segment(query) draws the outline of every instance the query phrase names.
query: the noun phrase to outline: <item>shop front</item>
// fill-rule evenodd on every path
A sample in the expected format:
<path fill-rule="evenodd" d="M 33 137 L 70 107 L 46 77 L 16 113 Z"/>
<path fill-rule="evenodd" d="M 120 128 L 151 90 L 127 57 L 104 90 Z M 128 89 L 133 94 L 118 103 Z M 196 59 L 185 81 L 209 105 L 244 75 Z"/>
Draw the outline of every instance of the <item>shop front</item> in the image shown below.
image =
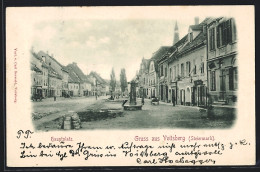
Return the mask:
<path fill-rule="evenodd" d="M 171 103 L 177 104 L 177 96 L 178 98 L 177 89 L 177 82 L 172 82 L 169 89 Z"/>
<path fill-rule="evenodd" d="M 208 90 L 206 86 L 205 85 L 202 80 L 195 80 L 194 82 L 194 86 L 190 89 L 192 89 L 192 101 L 191 101 L 193 106 L 206 107 L 207 105 L 207 96 Z"/>
<path fill-rule="evenodd" d="M 31 89 L 31 94 L 32 96 L 39 95 L 41 98 L 43 94 L 42 91 L 42 86 L 32 86 Z"/>

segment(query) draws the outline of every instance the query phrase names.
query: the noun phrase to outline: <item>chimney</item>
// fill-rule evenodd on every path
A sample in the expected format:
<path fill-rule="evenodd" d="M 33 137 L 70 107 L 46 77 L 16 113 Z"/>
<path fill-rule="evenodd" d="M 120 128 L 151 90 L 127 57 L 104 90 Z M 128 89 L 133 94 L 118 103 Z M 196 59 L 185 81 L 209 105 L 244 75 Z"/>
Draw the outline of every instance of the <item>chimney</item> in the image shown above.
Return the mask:
<path fill-rule="evenodd" d="M 48 51 L 46 51 L 46 54 L 49 55 Z"/>
<path fill-rule="evenodd" d="M 199 17 L 195 17 L 195 25 L 198 25 L 199 23 Z"/>
<path fill-rule="evenodd" d="M 73 65 L 76 66 L 78 64 L 75 62 L 73 62 Z"/>
<path fill-rule="evenodd" d="M 46 62 L 46 56 L 42 56 L 43 61 Z"/>

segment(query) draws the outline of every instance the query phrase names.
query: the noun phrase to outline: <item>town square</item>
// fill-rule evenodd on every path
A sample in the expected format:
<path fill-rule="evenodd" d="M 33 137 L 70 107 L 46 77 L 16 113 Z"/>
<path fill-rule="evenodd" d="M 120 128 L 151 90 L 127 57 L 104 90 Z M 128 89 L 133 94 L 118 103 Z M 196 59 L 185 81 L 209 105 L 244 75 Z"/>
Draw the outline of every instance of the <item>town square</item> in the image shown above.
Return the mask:
<path fill-rule="evenodd" d="M 97 21 L 83 25 L 87 27 L 102 25 L 106 29 L 118 31 L 122 29 L 133 27 L 128 33 L 121 32 L 115 37 L 109 35 L 99 39 L 97 35 L 105 33 L 101 28 L 87 31 L 94 36 L 89 36 L 84 46 L 91 47 L 85 57 L 78 58 L 74 57 L 65 58 L 58 57 L 36 43 L 36 48 L 32 45 L 30 52 L 32 120 L 36 129 L 45 131 L 56 130 L 113 129 L 137 129 L 178 128 L 195 129 L 230 128 L 236 122 L 236 108 L 238 84 L 237 45 L 237 37 L 235 19 L 231 17 L 209 17 L 201 18 L 194 16 L 191 23 L 187 23 L 186 31 L 181 31 L 184 27 L 181 20 L 170 21 L 171 31 L 162 33 L 172 40 L 170 45 L 160 45 L 154 44 L 157 48 L 147 56 L 146 49 L 139 46 L 138 40 L 154 40 L 153 34 L 159 39 L 160 35 L 155 33 L 149 34 L 147 38 L 134 38 L 133 35 L 145 35 L 145 29 L 157 22 L 147 21 L 137 29 L 133 29 L 143 22 L 135 21 L 129 22 L 113 21 L 109 22 Z M 125 49 L 120 49 L 118 41 L 133 39 L 132 44 L 123 42 Z M 84 47 L 74 42 L 66 51 L 75 50 L 79 47 Z M 72 40 L 62 37 L 68 42 L 83 39 L 84 36 L 74 36 Z M 57 27 L 63 26 L 58 30 L 62 32 L 66 24 L 62 21 Z M 138 60 L 133 61 L 131 52 L 139 55 Z M 113 41 L 115 45 L 115 50 L 111 48 Z M 127 50 L 128 56 L 122 54 Z M 39 29 L 45 26 L 38 25 Z M 109 23 L 106 27 L 103 23 Z M 98 46 L 103 47 L 97 50 Z M 76 52 L 81 53 L 81 49 Z"/>

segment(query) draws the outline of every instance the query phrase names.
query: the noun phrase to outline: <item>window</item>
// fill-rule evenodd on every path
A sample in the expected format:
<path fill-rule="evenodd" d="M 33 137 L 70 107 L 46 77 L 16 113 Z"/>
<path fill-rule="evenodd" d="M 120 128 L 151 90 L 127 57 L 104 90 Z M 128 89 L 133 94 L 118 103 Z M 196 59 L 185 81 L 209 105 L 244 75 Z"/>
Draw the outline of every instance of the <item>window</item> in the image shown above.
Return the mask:
<path fill-rule="evenodd" d="M 190 61 L 186 62 L 186 76 L 190 76 L 190 62 L 188 62 Z"/>
<path fill-rule="evenodd" d="M 216 82 L 215 71 L 211 71 L 210 74 L 210 81 L 211 91 L 216 91 Z"/>
<path fill-rule="evenodd" d="M 173 72 L 174 80 L 176 80 L 176 76 L 177 78 L 176 73 L 176 66 L 174 66 L 173 70 L 174 74 Z"/>
<path fill-rule="evenodd" d="M 170 81 L 172 81 L 172 68 L 170 68 Z"/>
<path fill-rule="evenodd" d="M 167 77 L 167 68 L 165 68 L 165 77 Z"/>
<path fill-rule="evenodd" d="M 161 65 L 161 69 L 160 76 L 163 76 L 163 65 Z"/>
<path fill-rule="evenodd" d="M 236 27 L 235 20 L 233 19 L 231 19 L 232 29 L 233 33 L 232 31 L 232 41 L 235 41 L 237 38 Z"/>
<path fill-rule="evenodd" d="M 238 86 L 237 81 L 237 68 L 230 68 L 229 71 L 229 90 L 237 90 L 237 84 Z"/>
<path fill-rule="evenodd" d="M 217 29 L 217 46 L 219 47 L 227 44 L 232 42 L 232 24 L 231 20 L 232 19 L 228 20 L 220 24 L 219 25 Z"/>
<path fill-rule="evenodd" d="M 177 78 L 179 75 L 179 63 L 177 66 Z"/>
<path fill-rule="evenodd" d="M 193 69 L 193 73 L 195 76 L 197 72 L 196 63 L 196 59 L 193 59 L 194 68 Z"/>
<path fill-rule="evenodd" d="M 182 62 L 181 67 L 181 77 L 184 77 L 184 64 Z"/>
<path fill-rule="evenodd" d="M 233 78 L 234 84 L 234 90 L 237 90 L 238 86 L 238 79 L 237 72 L 237 68 L 234 68 L 233 72 L 234 80 Z"/>
<path fill-rule="evenodd" d="M 215 50 L 215 28 L 213 28 L 209 30 L 209 44 L 210 50 Z"/>
<path fill-rule="evenodd" d="M 202 62 L 201 65 L 201 74 L 205 73 L 204 72 L 204 62 Z"/>

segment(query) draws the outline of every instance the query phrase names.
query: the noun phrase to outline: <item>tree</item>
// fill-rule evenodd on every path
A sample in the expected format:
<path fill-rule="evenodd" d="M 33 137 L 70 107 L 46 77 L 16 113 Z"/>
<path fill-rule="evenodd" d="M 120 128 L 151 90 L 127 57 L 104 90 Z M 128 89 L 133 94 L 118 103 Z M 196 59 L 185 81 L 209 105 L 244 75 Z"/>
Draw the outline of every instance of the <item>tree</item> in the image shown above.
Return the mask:
<path fill-rule="evenodd" d="M 113 93 L 115 91 L 116 83 L 116 81 L 114 69 L 113 67 L 110 75 L 110 87 Z"/>
<path fill-rule="evenodd" d="M 123 67 L 121 70 L 120 77 L 121 91 L 124 92 L 125 92 L 125 91 L 127 87 L 127 80 L 125 70 Z"/>

